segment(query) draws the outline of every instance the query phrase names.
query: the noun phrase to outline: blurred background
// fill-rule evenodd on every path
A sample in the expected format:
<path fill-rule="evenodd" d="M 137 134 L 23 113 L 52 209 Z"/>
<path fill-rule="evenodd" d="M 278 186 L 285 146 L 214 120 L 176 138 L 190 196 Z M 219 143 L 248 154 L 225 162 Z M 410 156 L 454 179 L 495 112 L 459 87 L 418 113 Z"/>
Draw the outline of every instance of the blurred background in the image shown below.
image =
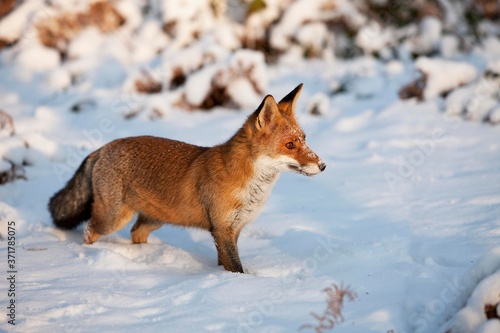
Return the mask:
<path fill-rule="evenodd" d="M 500 7 L 497 0 L 421 0 L 415 1 L 393 0 L 313 0 L 309 1 L 275 0 L 215 0 L 193 1 L 174 0 L 154 1 L 128 0 L 106 1 L 78 0 L 3 0 L 0 7 L 0 45 L 2 66 L 19 66 L 17 78 L 29 80 L 38 75 L 45 75 L 47 87 L 57 91 L 81 89 L 82 94 L 93 87 L 118 87 L 126 93 L 161 95 L 176 106 L 186 109 L 209 109 L 219 106 L 234 108 L 254 106 L 267 91 L 269 79 L 269 66 L 280 64 L 292 69 L 297 63 L 318 60 L 333 62 L 339 59 L 346 60 L 369 56 L 384 62 L 396 60 L 406 62 L 423 57 L 455 59 L 463 53 L 484 53 L 472 60 L 481 74 L 498 77 L 498 64 L 488 70 L 488 63 L 500 53 Z M 421 78 L 400 92 L 402 98 L 423 98 L 426 85 L 435 70 L 433 64 L 423 63 L 416 67 L 423 73 Z M 162 117 L 162 107 L 144 106 L 142 110 L 133 108 L 124 112 L 129 118 L 143 111 L 152 117 Z M 430 95 L 444 94 L 473 79 L 467 76 L 444 87 L 440 87 Z M 346 88 L 347 82 L 332 82 L 327 95 Z M 476 118 L 489 119 L 486 113 Z"/>
<path fill-rule="evenodd" d="M 500 1 L 492 0 L 0 0 L 0 246 L 7 220 L 16 222 L 18 237 L 23 239 L 23 275 L 20 320 L 26 331 L 59 330 L 70 332 L 115 331 L 185 331 L 292 332 L 303 326 L 313 331 L 311 312 L 322 313 L 324 298 L 321 289 L 343 280 L 357 292 L 357 298 L 346 306 L 343 332 L 499 332 L 500 252 L 498 246 L 500 220 Z M 152 235 L 152 246 L 131 247 L 127 228 L 89 247 L 81 245 L 81 230 L 67 233 L 54 228 L 47 210 L 48 199 L 67 182 L 85 156 L 113 139 L 136 135 L 156 135 L 208 146 L 226 141 L 269 93 L 279 100 L 303 81 L 304 85 L 296 111 L 312 149 L 329 165 L 325 172 L 313 179 L 287 174 L 282 177 L 261 216 L 243 231 L 239 246 L 243 263 L 250 273 L 243 278 L 218 270 L 213 242 L 208 233 L 167 227 Z M 11 328 L 0 320 L 0 330 Z M 280 297 L 269 299 L 278 290 Z"/>

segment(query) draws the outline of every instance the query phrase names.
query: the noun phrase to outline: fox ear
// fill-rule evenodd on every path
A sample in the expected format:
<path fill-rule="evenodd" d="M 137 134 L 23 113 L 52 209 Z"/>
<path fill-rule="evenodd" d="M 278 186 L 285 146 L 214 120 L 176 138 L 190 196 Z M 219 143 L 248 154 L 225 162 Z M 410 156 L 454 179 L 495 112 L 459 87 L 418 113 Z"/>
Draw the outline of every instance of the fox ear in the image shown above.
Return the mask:
<path fill-rule="evenodd" d="M 294 112 L 296 102 L 299 96 L 303 86 L 303 83 L 301 83 L 278 103 L 279 110 L 286 114 L 290 114 Z"/>
<path fill-rule="evenodd" d="M 272 95 L 267 95 L 264 99 L 261 104 L 257 110 L 256 125 L 256 129 L 261 130 L 269 126 L 274 121 L 277 116 L 279 112 L 276 102 Z"/>

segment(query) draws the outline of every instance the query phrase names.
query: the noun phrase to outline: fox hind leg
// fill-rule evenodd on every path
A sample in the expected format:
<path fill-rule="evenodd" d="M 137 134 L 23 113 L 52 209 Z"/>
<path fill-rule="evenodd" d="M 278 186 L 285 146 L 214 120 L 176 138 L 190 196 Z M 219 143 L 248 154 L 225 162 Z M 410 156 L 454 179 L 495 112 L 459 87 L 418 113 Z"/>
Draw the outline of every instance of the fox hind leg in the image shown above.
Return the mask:
<path fill-rule="evenodd" d="M 92 244 L 98 240 L 102 235 L 95 231 L 91 224 L 90 220 L 85 226 L 84 233 L 84 243 L 87 244 Z"/>
<path fill-rule="evenodd" d="M 91 244 L 95 242 L 103 235 L 110 234 L 124 227 L 128 223 L 129 223 L 135 213 L 131 208 L 125 205 L 115 205 L 115 207 L 106 207 L 105 203 L 100 200 L 95 200 L 92 206 L 92 210 L 91 219 L 85 228 L 84 237 L 84 244 Z"/>
<path fill-rule="evenodd" d="M 137 222 L 134 225 L 131 230 L 131 237 L 134 244 L 147 243 L 148 236 L 151 232 L 160 228 L 164 224 L 157 220 L 151 218 L 141 213 L 138 218 Z"/>

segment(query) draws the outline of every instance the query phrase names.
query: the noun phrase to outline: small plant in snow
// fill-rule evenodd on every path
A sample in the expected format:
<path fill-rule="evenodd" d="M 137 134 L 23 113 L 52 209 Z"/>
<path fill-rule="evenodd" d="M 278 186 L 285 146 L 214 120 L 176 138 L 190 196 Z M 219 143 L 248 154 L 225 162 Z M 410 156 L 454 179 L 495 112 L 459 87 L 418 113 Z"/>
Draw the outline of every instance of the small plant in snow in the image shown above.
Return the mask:
<path fill-rule="evenodd" d="M 484 310 L 486 317 L 488 320 L 493 319 L 500 319 L 500 315 L 498 309 L 500 309 L 500 302 L 495 305 L 489 304 L 487 304 L 485 305 Z"/>
<path fill-rule="evenodd" d="M 143 71 L 142 76 L 135 80 L 135 87 L 137 92 L 149 94 L 156 93 L 158 93 L 162 91 L 162 83 L 157 79 L 150 73 L 147 71 Z"/>
<path fill-rule="evenodd" d="M 5 133 L 6 136 L 12 136 L 15 134 L 14 123 L 12 117 L 6 112 L 2 110 L 0 110 L 0 137 Z"/>
<path fill-rule="evenodd" d="M 0 159 L 0 185 L 2 185 L 13 181 L 17 179 L 22 179 L 27 180 L 25 175 L 25 171 L 22 165 L 18 165 L 10 161 L 5 159 Z"/>
<path fill-rule="evenodd" d="M 306 324 L 301 326 L 299 330 L 308 329 L 312 329 L 318 333 L 322 333 L 333 329 L 337 323 L 338 324 L 344 321 L 344 318 L 342 312 L 344 305 L 344 299 L 346 296 L 350 302 L 358 296 L 349 286 L 338 285 L 333 283 L 331 287 L 328 287 L 322 290 L 328 295 L 326 301 L 327 303 L 326 308 L 322 314 L 318 314 L 314 312 L 309 313 L 318 322 L 314 324 Z"/>

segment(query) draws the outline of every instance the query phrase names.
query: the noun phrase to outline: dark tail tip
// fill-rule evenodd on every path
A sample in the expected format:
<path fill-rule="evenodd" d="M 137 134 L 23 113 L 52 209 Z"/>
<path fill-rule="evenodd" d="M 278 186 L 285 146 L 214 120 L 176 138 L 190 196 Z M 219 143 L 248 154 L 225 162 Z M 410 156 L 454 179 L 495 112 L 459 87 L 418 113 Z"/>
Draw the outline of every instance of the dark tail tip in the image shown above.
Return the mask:
<path fill-rule="evenodd" d="M 61 199 L 62 193 L 57 193 L 50 199 L 49 204 L 49 210 L 52 216 L 54 224 L 57 228 L 68 230 L 76 228 L 80 224 L 85 221 L 90 219 L 91 215 L 91 211 L 92 201 L 90 200 L 86 202 L 75 210 L 69 210 L 62 206 L 60 206 L 64 204 Z"/>
<path fill-rule="evenodd" d="M 91 218 L 92 197 L 91 172 L 93 165 L 92 160 L 89 155 L 81 164 L 76 172 L 63 189 L 56 193 L 49 201 L 48 207 L 53 219 L 55 225 L 62 229 L 71 229 L 75 228 L 81 223 Z"/>

